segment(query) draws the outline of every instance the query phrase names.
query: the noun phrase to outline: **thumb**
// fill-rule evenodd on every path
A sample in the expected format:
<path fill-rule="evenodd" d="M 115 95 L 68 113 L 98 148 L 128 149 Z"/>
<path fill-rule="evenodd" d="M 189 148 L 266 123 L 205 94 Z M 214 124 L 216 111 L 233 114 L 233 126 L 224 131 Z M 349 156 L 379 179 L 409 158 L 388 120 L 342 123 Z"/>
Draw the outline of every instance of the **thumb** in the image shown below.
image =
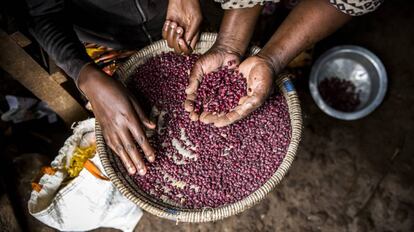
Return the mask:
<path fill-rule="evenodd" d="M 186 40 L 187 45 L 190 45 L 193 40 L 193 39 L 197 33 L 199 28 L 199 22 L 193 22 L 195 23 L 191 23 L 188 28 L 187 27 L 184 36 L 185 42 Z"/>
<path fill-rule="evenodd" d="M 185 91 L 186 94 L 192 94 L 196 92 L 202 80 L 203 71 L 202 66 L 198 63 L 196 63 L 190 73 L 189 82 L 189 83 Z"/>
<path fill-rule="evenodd" d="M 131 99 L 132 104 L 140 120 L 144 125 L 146 128 L 150 129 L 154 129 L 156 128 L 156 124 L 150 120 L 142 109 L 138 102 L 134 99 Z"/>

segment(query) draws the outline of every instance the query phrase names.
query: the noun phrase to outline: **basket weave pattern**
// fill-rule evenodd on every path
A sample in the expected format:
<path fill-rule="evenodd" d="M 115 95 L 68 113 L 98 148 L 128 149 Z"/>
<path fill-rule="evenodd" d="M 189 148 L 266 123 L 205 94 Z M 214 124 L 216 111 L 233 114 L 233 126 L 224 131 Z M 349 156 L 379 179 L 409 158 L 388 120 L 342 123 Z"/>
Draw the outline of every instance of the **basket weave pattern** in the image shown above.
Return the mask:
<path fill-rule="evenodd" d="M 128 175 L 119 158 L 106 146 L 101 129 L 98 123 L 96 125 L 96 132 L 97 150 L 106 173 L 112 182 L 123 195 L 146 211 L 160 217 L 183 222 L 201 222 L 216 221 L 242 212 L 262 200 L 283 178 L 289 168 L 295 157 L 301 137 L 302 125 L 302 118 L 300 104 L 297 95 L 289 78 L 288 74 L 278 76 L 277 85 L 287 102 L 292 130 L 291 139 L 287 152 L 281 164 L 271 178 L 258 189 L 245 198 L 237 202 L 216 208 L 192 209 L 186 209 L 167 204 L 153 197 L 137 188 L 132 178 Z M 116 73 L 117 77 L 125 84 L 132 73 L 133 74 L 137 67 L 144 63 L 150 58 L 163 52 L 174 51 L 168 47 L 166 41 L 162 40 L 154 43 L 144 48 L 135 54 L 118 69 Z M 203 33 L 195 49 L 196 53 L 204 53 L 214 44 L 217 34 L 213 33 Z M 250 51 L 250 55 L 255 54 L 261 50 L 257 47 L 253 47 Z"/>

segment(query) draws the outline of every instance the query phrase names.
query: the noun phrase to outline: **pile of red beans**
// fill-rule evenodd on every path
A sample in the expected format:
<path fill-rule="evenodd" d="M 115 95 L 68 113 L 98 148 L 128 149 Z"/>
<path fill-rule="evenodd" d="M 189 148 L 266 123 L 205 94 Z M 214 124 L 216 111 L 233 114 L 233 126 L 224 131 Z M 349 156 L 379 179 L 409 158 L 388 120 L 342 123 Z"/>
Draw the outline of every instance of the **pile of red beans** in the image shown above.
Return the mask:
<path fill-rule="evenodd" d="M 340 111 L 347 112 L 351 112 L 355 111 L 361 102 L 359 96 L 359 92 L 356 91 L 356 86 L 351 81 L 343 79 L 336 77 L 329 77 L 331 78 L 326 78 L 320 82 L 318 86 L 318 90 L 324 101 L 330 106 Z"/>
<path fill-rule="evenodd" d="M 247 92 L 246 91 L 247 86 L 246 81 L 241 73 L 236 70 L 227 68 L 227 65 L 217 71 L 205 75 L 199 88 L 197 92 L 197 95 L 195 107 L 195 112 L 200 113 L 204 111 L 217 113 L 222 112 L 226 113 L 237 106 L 239 101 L 241 97 L 246 96 Z"/>
<path fill-rule="evenodd" d="M 245 119 L 226 127 L 220 128 L 198 122 L 190 121 L 188 113 L 184 111 L 185 89 L 188 84 L 189 72 L 200 55 L 183 56 L 172 53 L 164 53 L 149 60 L 138 68 L 128 84 L 131 91 L 137 94 L 141 103 L 147 102 L 148 109 L 152 109 L 150 115 L 157 124 L 157 130 L 147 132 L 151 144 L 156 151 L 156 161 L 148 166 L 148 173 L 144 176 L 135 175 L 134 179 L 138 188 L 163 201 L 180 207 L 191 208 L 217 207 L 236 202 L 244 198 L 262 186 L 275 172 L 286 154 L 291 138 L 291 127 L 287 104 L 283 96 L 276 92 L 267 100 L 265 104 Z M 226 92 L 234 91 L 235 81 L 230 81 L 229 85 L 220 85 Z M 229 73 L 226 69 L 218 71 L 218 78 Z M 240 79 L 236 72 L 231 72 L 228 78 Z M 206 82 L 214 81 L 214 78 L 203 78 Z M 207 108 L 211 110 L 216 110 L 221 108 Z M 240 89 L 245 92 L 245 86 Z M 221 98 L 230 96 L 225 94 Z"/>

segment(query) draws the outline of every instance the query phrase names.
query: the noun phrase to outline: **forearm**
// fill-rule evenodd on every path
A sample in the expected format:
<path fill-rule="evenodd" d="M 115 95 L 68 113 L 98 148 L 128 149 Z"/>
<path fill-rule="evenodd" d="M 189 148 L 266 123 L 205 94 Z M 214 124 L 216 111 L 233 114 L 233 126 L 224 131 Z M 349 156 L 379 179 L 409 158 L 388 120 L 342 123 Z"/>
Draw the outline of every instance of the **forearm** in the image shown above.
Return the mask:
<path fill-rule="evenodd" d="M 28 21 L 28 26 L 30 31 L 39 43 L 53 59 L 59 67 L 63 69 L 69 76 L 76 80 L 82 67 L 86 64 L 92 61 L 86 53 L 85 49 L 75 33 L 73 26 L 69 21 L 70 16 L 66 15 L 64 0 L 26 0 L 26 6 L 30 17 Z"/>
<path fill-rule="evenodd" d="M 333 7 L 328 0 L 302 0 L 298 6 L 296 6 L 274 34 L 258 55 L 263 57 L 271 63 L 276 73 L 280 71 L 295 57 L 301 52 L 313 44 L 329 35 L 351 19 L 351 17 L 341 12 Z"/>
<path fill-rule="evenodd" d="M 255 7 L 249 8 L 226 10 L 223 17 L 218 36 L 215 46 L 222 46 L 240 55 L 244 55 L 254 31 L 255 25 L 260 14 L 262 7 L 263 6 L 257 5 Z"/>
<path fill-rule="evenodd" d="M 86 53 L 85 49 L 77 37 L 71 25 L 66 24 L 60 17 L 59 13 L 37 17 L 33 17 L 33 21 L 30 27 L 30 31 L 39 43 L 52 58 L 60 68 L 61 68 L 71 77 L 76 81 L 82 67 L 86 64 L 92 61 Z"/>

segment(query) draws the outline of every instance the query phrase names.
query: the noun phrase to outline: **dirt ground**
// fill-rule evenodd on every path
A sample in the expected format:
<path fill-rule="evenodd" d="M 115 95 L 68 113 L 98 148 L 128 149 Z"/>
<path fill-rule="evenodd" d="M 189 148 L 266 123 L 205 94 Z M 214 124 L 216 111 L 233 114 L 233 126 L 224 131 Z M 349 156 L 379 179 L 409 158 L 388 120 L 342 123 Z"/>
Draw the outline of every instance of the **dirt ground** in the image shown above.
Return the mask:
<path fill-rule="evenodd" d="M 414 138 L 414 67 L 412 63 L 414 56 L 414 17 L 412 4 L 403 0 L 385 1 L 379 10 L 372 14 L 355 19 L 327 40 L 320 42 L 316 48 L 316 55 L 335 45 L 350 44 L 363 46 L 377 54 L 384 63 L 388 73 L 389 89 L 383 104 L 373 113 L 367 117 L 356 121 L 347 122 L 334 119 L 324 114 L 312 100 L 307 87 L 307 79 L 296 79 L 295 83 L 300 96 L 304 119 L 303 136 L 297 156 L 288 174 L 277 188 L 269 194 L 267 198 L 247 211 L 218 222 L 197 224 L 178 223 L 158 218 L 145 212 L 135 231 L 142 232 L 179 231 L 307 231 L 414 231 L 414 143 L 410 138 Z M 54 231 L 31 220 L 32 231 Z M 6 213 L 1 213 L 0 225 L 7 223 Z M 2 206 L 4 200 L 0 198 L 0 208 L 3 212 L 11 210 Z M 33 173 L 29 171 L 21 182 L 28 181 Z M 97 231 L 114 231 L 109 229 L 98 229 Z"/>

